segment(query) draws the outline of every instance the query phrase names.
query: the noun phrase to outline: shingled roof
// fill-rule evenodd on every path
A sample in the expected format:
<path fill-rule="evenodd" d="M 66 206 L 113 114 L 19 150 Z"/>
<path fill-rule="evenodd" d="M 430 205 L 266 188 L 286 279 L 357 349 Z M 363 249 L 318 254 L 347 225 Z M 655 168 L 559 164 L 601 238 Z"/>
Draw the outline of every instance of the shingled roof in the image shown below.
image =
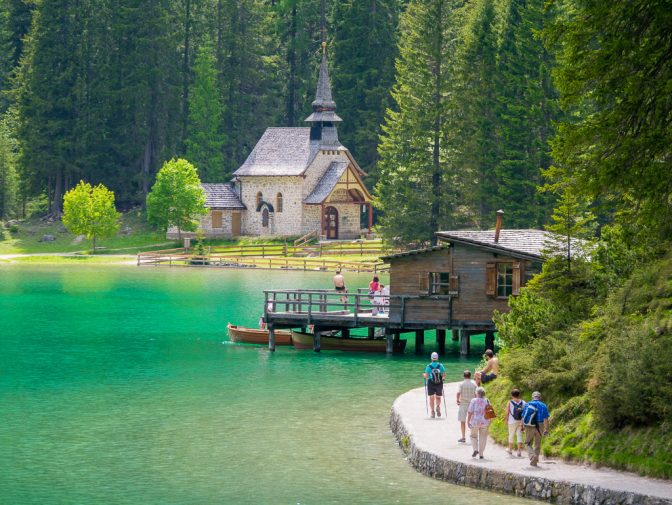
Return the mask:
<path fill-rule="evenodd" d="M 348 162 L 342 161 L 332 161 L 322 177 L 318 182 L 311 194 L 304 199 L 304 203 L 309 204 L 321 204 L 329 196 L 338 182 L 348 166 Z"/>
<path fill-rule="evenodd" d="M 232 185 L 228 183 L 205 183 L 201 185 L 205 192 L 206 200 L 205 207 L 213 209 L 246 209 L 245 205 L 240 200 Z"/>
<path fill-rule="evenodd" d="M 437 232 L 437 237 L 442 241 L 455 242 L 482 247 L 487 249 L 504 252 L 516 256 L 523 256 L 530 259 L 540 259 L 543 250 L 548 241 L 553 239 L 554 234 L 543 230 L 531 229 L 510 230 L 502 229 L 499 236 L 498 242 L 494 242 L 495 234 L 495 230 L 479 231 L 443 231 Z"/>
<path fill-rule="evenodd" d="M 313 160 L 319 149 L 319 142 L 310 142 L 310 127 L 302 127 L 285 128 L 279 127 L 270 127 L 264 133 L 246 160 L 239 169 L 234 172 L 234 176 L 298 176 L 302 174 Z"/>

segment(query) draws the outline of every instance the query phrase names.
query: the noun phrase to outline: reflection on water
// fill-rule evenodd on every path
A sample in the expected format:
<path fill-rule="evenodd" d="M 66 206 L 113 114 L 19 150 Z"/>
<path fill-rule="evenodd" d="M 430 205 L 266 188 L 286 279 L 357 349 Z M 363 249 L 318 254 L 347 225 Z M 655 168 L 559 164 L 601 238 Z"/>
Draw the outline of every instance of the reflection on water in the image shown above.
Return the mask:
<path fill-rule="evenodd" d="M 254 326 L 263 307 L 263 288 L 331 287 L 331 273 L 311 273 L 81 266 L 71 267 L 2 266 L 0 272 L 0 502 L 11 504 L 168 504 L 259 503 L 280 504 L 369 503 L 458 504 L 517 503 L 521 500 L 453 486 L 421 476 L 406 463 L 388 428 L 389 409 L 396 395 L 420 384 L 425 358 L 413 355 L 412 341 L 405 356 L 299 351 L 283 347 L 273 354 L 261 347 L 230 344 L 224 334 L 227 321 Z M 450 378 L 457 380 L 465 366 L 474 366 L 475 360 L 460 359 L 454 346 L 445 360 Z M 351 288 L 368 285 L 369 277 L 351 274 L 346 277 Z"/>

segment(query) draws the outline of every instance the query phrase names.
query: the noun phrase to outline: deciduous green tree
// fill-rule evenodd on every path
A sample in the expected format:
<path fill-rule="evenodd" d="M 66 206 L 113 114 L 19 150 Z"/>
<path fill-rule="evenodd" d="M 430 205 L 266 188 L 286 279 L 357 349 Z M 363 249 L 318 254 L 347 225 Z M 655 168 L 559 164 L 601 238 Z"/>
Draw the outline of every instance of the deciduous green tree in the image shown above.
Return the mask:
<path fill-rule="evenodd" d="M 199 222 L 194 217 L 206 214 L 205 203 L 205 195 L 196 170 L 194 166 L 185 159 L 173 159 L 166 162 L 157 174 L 156 181 L 147 197 L 147 213 L 149 221 L 162 229 L 166 229 L 172 226 L 177 227 L 180 239 L 182 231 L 196 231 Z"/>
<path fill-rule="evenodd" d="M 81 180 L 78 185 L 66 193 L 64 197 L 62 221 L 67 230 L 74 234 L 82 234 L 93 241 L 93 252 L 95 253 L 97 239 L 109 238 L 117 233 L 119 226 L 118 220 L 122 215 L 116 211 L 114 193 L 101 184 L 94 187 Z"/>

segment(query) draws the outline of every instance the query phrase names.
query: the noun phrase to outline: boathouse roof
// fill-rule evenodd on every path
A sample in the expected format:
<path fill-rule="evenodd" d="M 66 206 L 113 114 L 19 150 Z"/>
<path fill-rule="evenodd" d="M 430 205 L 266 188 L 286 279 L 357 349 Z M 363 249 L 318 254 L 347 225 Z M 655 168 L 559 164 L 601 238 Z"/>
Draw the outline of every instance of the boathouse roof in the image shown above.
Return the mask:
<path fill-rule="evenodd" d="M 304 203 L 309 204 L 321 204 L 330 195 L 343 174 L 347 169 L 349 163 L 345 161 L 333 161 L 329 166 L 322 177 L 318 182 L 311 194 L 304 199 Z"/>
<path fill-rule="evenodd" d="M 474 246 L 496 252 L 500 252 L 535 260 L 541 259 L 542 251 L 549 241 L 553 239 L 555 235 L 547 231 L 535 229 L 528 229 L 512 230 L 502 229 L 497 242 L 495 242 L 495 230 L 477 231 L 441 231 L 436 234 L 440 241 L 453 242 Z"/>
<path fill-rule="evenodd" d="M 205 206 L 212 209 L 246 209 L 245 205 L 240 200 L 236 192 L 230 183 L 203 183 L 201 185 L 205 192 L 206 199 Z"/>

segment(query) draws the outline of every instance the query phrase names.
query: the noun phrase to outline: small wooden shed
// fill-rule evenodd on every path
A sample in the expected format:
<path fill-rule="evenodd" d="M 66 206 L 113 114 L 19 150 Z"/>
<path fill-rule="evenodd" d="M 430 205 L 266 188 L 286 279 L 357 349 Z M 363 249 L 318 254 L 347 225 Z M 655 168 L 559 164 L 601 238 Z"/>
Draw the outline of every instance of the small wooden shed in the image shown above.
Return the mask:
<path fill-rule="evenodd" d="M 423 321 L 435 324 L 437 329 L 465 330 L 470 333 L 483 332 L 492 333 L 495 329 L 492 317 L 495 310 L 503 312 L 508 310 L 508 298 L 519 294 L 520 290 L 534 274 L 540 271 L 542 262 L 541 253 L 550 233 L 540 230 L 529 229 L 523 230 L 461 231 L 443 231 L 438 233 L 439 245 L 425 249 L 405 252 L 381 258 L 390 265 L 390 295 L 425 295 L 418 299 L 409 300 L 404 309 L 404 318 Z M 390 322 L 401 319 L 400 310 L 390 307 Z"/>

